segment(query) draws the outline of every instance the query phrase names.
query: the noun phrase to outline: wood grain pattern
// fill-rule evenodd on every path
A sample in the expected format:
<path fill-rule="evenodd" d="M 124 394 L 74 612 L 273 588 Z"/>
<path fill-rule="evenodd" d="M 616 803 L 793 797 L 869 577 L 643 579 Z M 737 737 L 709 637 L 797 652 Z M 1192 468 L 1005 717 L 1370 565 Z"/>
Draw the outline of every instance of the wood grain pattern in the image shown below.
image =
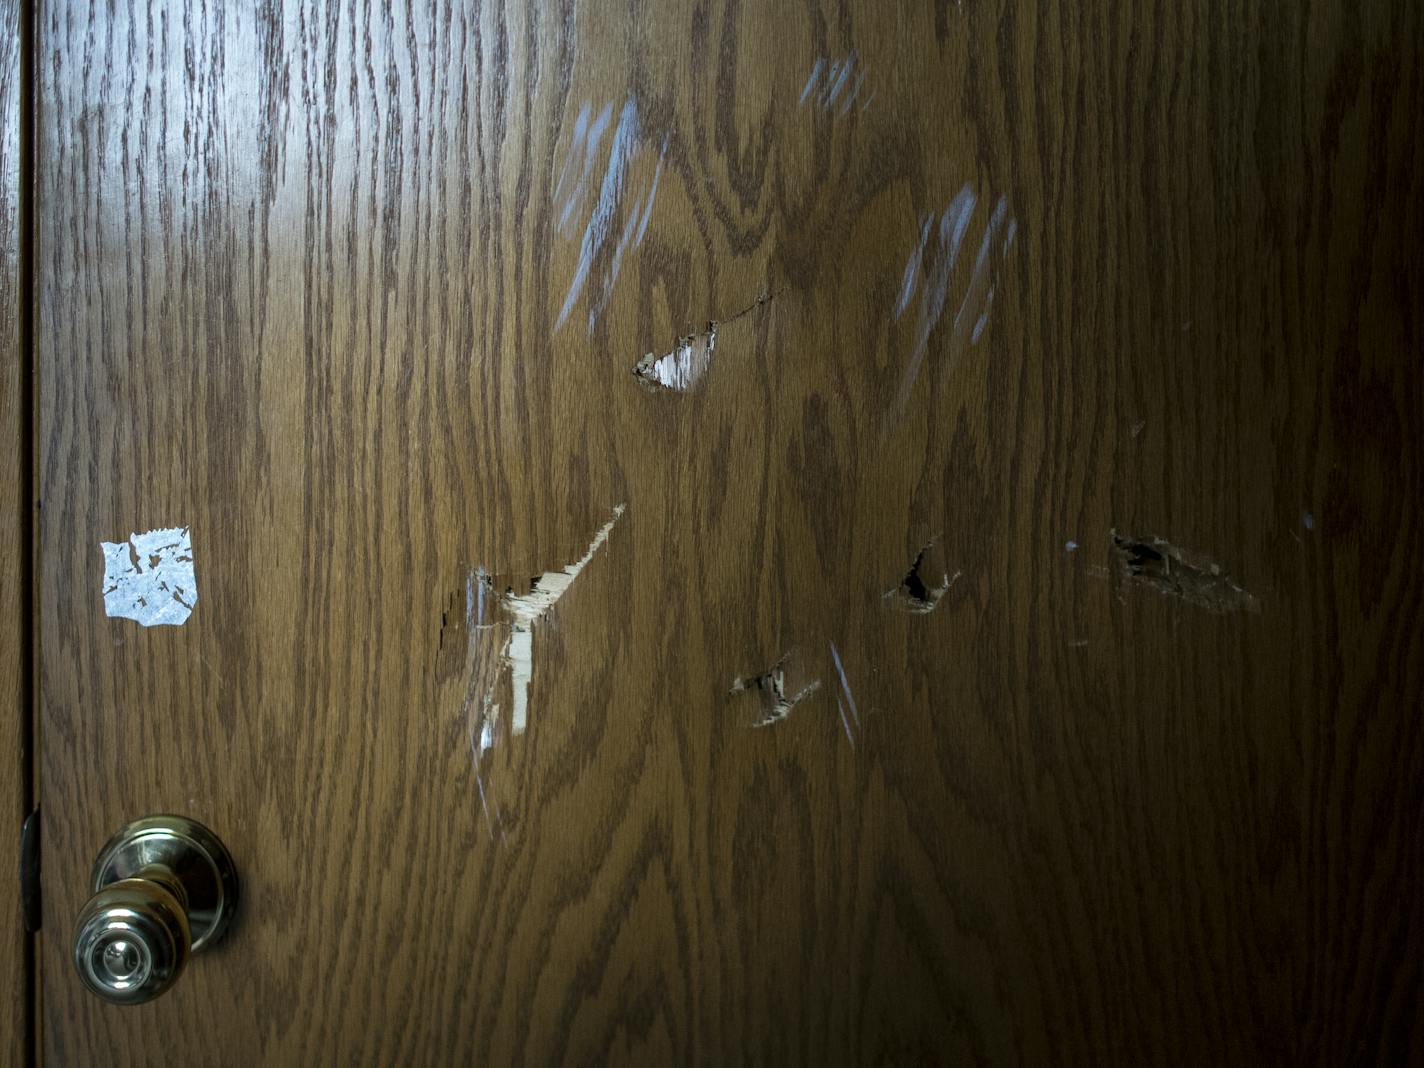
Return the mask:
<path fill-rule="evenodd" d="M 22 549 L 30 511 L 20 465 L 28 462 L 25 418 L 27 381 L 23 375 L 21 313 L 21 115 L 22 81 L 19 4 L 13 0 L 0 0 L 0 133 L 0 429 L 8 454 L 17 458 L 10 476 L 0 480 L 0 542 L 7 546 L 0 568 L 0 692 L 5 698 L 0 710 L 0 840 L 6 867 L 13 873 L 20 826 L 31 805 L 27 766 L 32 758 L 26 747 L 27 722 L 32 712 L 24 667 L 28 648 L 22 637 L 31 627 L 23 591 L 29 563 Z M 22 1065 L 27 1054 L 30 1023 L 28 1005 L 30 995 L 25 935 L 13 874 L 6 873 L 8 888 L 0 912 L 0 1065 Z"/>
<path fill-rule="evenodd" d="M 62 1064 L 829 1063 L 1420 1063 L 1424 945 L 1420 509 L 1424 14 L 1411 4 L 957 5 L 671 3 L 595 11 L 569 3 L 413 10 L 356 3 L 98 6 L 55 1 L 40 13 L 39 246 L 43 791 L 51 930 L 79 909 L 93 852 L 127 818 L 177 809 L 217 828 L 238 858 L 248 895 L 240 926 L 158 1003 L 119 1011 L 82 994 L 59 936 L 44 944 L 45 1055 Z M 190 523 L 201 599 L 184 627 L 147 629 L 103 615 L 98 541 Z M 1208 555 L 1259 601 L 1260 612 L 1211 613 L 1114 572 L 1114 531 Z M 528 731 L 512 733 L 500 595 L 578 560 L 617 504 L 627 512 L 533 635 Z M 644 389 L 632 368 L 713 323 L 717 340 L 703 381 L 687 393 Z M 950 588 L 926 615 L 885 600 L 929 543 Z M 762 693 L 728 691 L 790 656 L 786 686 L 814 689 L 777 723 L 756 729 Z M 472 621 L 465 592 L 481 567 L 494 577 Z M 500 704 L 487 751 L 471 716 Z"/>

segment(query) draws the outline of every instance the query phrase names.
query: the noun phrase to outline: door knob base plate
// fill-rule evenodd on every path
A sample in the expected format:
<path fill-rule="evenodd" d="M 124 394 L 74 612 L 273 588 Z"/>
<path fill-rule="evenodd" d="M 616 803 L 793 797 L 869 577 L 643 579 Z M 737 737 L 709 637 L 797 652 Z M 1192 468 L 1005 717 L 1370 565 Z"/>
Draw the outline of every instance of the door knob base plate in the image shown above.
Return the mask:
<path fill-rule="evenodd" d="M 231 856 L 217 836 L 202 824 L 182 816 L 149 816 L 126 825 L 100 851 L 93 870 L 92 891 L 96 893 L 112 883 L 137 876 L 143 869 L 156 864 L 167 868 L 177 876 L 186 891 L 192 951 L 197 952 L 221 938 L 233 918 L 238 898 L 238 880 Z"/>

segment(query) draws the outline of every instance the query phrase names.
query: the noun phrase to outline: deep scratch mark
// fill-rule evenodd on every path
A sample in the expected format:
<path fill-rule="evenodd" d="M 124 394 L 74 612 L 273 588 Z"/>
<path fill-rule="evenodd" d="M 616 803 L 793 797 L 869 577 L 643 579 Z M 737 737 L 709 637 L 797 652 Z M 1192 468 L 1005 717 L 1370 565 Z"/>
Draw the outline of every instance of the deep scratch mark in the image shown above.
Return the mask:
<path fill-rule="evenodd" d="M 718 328 L 746 316 L 771 300 L 774 295 L 767 291 L 749 306 L 726 318 L 708 322 L 705 332 L 683 336 L 671 351 L 660 356 L 648 352 L 634 365 L 633 373 L 639 384 L 655 392 L 687 392 L 701 383 L 710 368 L 717 341 Z"/>
<path fill-rule="evenodd" d="M 931 613 L 962 573 L 957 570 L 951 575 L 945 565 L 935 536 L 919 551 L 906 574 L 897 586 L 885 592 L 882 597 L 896 609 L 915 614 Z"/>
<path fill-rule="evenodd" d="M 787 718 L 796 705 L 820 688 L 820 680 L 814 680 L 794 691 L 789 691 L 787 685 L 787 665 L 791 658 L 789 651 L 771 669 L 760 675 L 735 678 L 728 692 L 729 696 L 744 693 L 754 693 L 760 697 L 762 708 L 761 716 L 750 726 L 758 728 L 768 727 Z"/>

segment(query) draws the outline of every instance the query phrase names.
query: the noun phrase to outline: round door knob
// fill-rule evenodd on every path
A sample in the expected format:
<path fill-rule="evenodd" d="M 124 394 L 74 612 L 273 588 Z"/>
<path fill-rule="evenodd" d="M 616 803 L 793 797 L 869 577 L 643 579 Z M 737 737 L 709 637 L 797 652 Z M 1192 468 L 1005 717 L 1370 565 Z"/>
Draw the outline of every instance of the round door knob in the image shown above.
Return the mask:
<path fill-rule="evenodd" d="M 191 957 L 219 939 L 230 923 L 237 899 L 237 879 L 230 855 L 219 839 L 203 825 L 182 817 L 165 816 L 144 818 L 128 825 L 106 844 L 96 861 L 92 880 L 93 894 L 80 913 L 74 940 L 74 963 L 88 989 L 112 1003 L 134 1004 L 154 999 L 173 985 Z"/>
<path fill-rule="evenodd" d="M 191 934 L 185 904 L 165 871 L 145 870 L 142 877 L 121 880 L 98 890 L 81 912 L 75 938 L 75 963 L 85 984 L 102 998 L 119 1003 L 135 1003 L 148 1000 L 166 991 L 184 968 L 191 953 Z"/>

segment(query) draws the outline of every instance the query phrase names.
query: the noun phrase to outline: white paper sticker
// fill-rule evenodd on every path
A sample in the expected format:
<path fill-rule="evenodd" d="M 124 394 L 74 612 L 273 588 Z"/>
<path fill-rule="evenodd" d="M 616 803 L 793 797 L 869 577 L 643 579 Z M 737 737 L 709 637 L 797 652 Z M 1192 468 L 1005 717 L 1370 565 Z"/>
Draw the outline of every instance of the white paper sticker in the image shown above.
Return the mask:
<path fill-rule="evenodd" d="M 180 625 L 186 622 L 198 600 L 189 527 L 155 529 L 142 534 L 132 533 L 128 541 L 117 543 L 101 542 L 104 564 L 103 596 L 107 616 L 132 619 L 145 626 Z"/>

